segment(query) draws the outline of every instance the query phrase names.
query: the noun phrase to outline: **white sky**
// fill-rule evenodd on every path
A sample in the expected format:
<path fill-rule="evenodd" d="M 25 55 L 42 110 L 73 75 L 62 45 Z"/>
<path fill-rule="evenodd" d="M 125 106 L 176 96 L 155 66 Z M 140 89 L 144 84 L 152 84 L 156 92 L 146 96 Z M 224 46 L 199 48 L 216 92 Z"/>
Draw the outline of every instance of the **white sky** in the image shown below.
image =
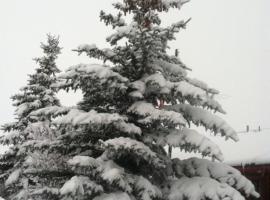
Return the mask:
<path fill-rule="evenodd" d="M 263 128 L 269 128 L 270 96 L 269 66 L 270 62 L 270 0 L 194 0 L 184 6 L 181 11 L 175 11 L 166 15 L 166 22 L 174 22 L 192 17 L 192 21 L 188 25 L 187 29 L 181 32 L 171 47 L 179 49 L 181 58 L 185 64 L 193 69 L 191 76 L 202 80 L 223 92 L 218 98 L 228 113 L 224 118 L 237 130 L 242 130 L 247 123 L 256 128 L 259 124 Z M 100 9 L 111 10 L 110 0 L 23 0 L 0 0 L 0 85 L 1 89 L 0 110 L 0 124 L 12 121 L 14 109 L 11 105 L 9 97 L 17 92 L 19 88 L 26 84 L 27 75 L 33 72 L 36 66 L 32 58 L 42 55 L 39 46 L 40 42 L 46 40 L 46 32 L 60 35 L 61 44 L 64 48 L 58 62 L 61 71 L 72 65 L 90 61 L 85 57 L 79 57 L 72 50 L 82 43 L 95 43 L 100 47 L 105 47 L 105 37 L 109 35 L 110 29 L 100 22 L 98 17 Z M 61 95 L 64 104 L 77 102 L 79 95 Z"/>

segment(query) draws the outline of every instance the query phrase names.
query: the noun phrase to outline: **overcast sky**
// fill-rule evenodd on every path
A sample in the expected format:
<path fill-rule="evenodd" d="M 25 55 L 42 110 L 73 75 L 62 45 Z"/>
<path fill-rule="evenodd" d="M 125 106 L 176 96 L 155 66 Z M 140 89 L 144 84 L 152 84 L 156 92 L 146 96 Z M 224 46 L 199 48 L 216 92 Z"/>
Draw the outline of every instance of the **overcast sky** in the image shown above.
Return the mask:
<path fill-rule="evenodd" d="M 270 0 L 194 0 L 184 6 L 181 11 L 174 11 L 165 16 L 165 24 L 193 17 L 187 28 L 178 35 L 177 40 L 171 44 L 173 49 L 178 48 L 180 52 L 180 57 L 187 66 L 193 69 L 189 76 L 203 80 L 221 91 L 221 95 L 217 97 L 223 105 L 228 114 L 224 117 L 237 131 L 243 129 L 247 123 L 255 128 L 259 125 L 263 128 L 269 128 L 270 98 L 270 83 L 269 79 L 270 51 Z M 46 32 L 60 35 L 61 46 L 64 48 L 58 62 L 59 68 L 63 70 L 72 65 L 84 62 L 90 62 L 88 58 L 82 56 L 78 57 L 72 50 L 82 43 L 95 43 L 100 47 L 106 47 L 105 37 L 110 33 L 110 29 L 100 22 L 98 17 L 100 9 L 111 10 L 110 0 L 0 0 L 0 85 L 1 89 L 0 110 L 0 124 L 12 121 L 14 111 L 9 97 L 17 92 L 19 88 L 26 84 L 27 74 L 33 73 L 36 66 L 32 58 L 42 55 L 39 46 L 40 42 L 46 40 Z M 73 104 L 79 99 L 79 95 L 68 95 L 60 94 L 63 104 Z"/>

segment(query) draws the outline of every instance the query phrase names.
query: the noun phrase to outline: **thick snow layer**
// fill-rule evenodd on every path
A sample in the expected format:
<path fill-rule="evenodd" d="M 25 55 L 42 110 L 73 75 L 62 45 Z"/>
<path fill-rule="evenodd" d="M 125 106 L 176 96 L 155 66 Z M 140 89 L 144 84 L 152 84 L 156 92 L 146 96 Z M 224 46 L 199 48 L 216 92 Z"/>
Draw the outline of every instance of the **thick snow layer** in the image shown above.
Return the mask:
<path fill-rule="evenodd" d="M 93 200 L 131 200 L 131 199 L 127 193 L 119 192 L 115 192 L 117 193 L 103 194 L 100 196 L 94 198 Z"/>
<path fill-rule="evenodd" d="M 144 82 L 140 80 L 135 81 L 130 83 L 130 87 L 133 89 L 134 89 L 136 90 L 131 92 L 130 91 L 129 96 L 134 97 L 140 99 L 144 97 L 144 95 L 146 87 Z"/>
<path fill-rule="evenodd" d="M 211 96 L 209 95 L 208 91 L 205 90 L 188 82 L 183 80 L 178 82 L 173 82 L 166 80 L 162 73 L 155 73 L 141 80 L 145 83 L 144 90 L 140 90 L 138 89 L 142 94 L 148 90 L 153 90 L 153 86 L 151 89 L 151 85 L 155 85 L 159 86 L 154 89 L 155 92 L 165 94 L 169 94 L 173 93 L 177 96 L 182 98 L 183 97 L 187 99 L 188 99 L 192 98 L 191 102 L 196 105 L 203 106 L 219 112 L 224 114 L 226 113 L 223 109 L 221 105 Z"/>
<path fill-rule="evenodd" d="M 129 153 L 131 152 L 141 158 L 157 166 L 163 166 L 161 163 L 160 159 L 157 156 L 155 152 L 154 152 L 147 146 L 141 142 L 129 138 L 119 137 L 121 138 L 116 138 L 105 141 L 103 144 L 106 149 L 108 149 L 108 155 L 116 156 L 114 155 L 115 153 L 117 154 L 121 153 L 121 149 L 123 151 L 125 151 L 125 153 Z"/>
<path fill-rule="evenodd" d="M 99 52 L 103 57 L 108 58 L 112 58 L 118 55 L 114 53 L 113 50 L 112 50 L 108 48 L 102 49 L 98 49 L 96 45 L 94 44 L 88 45 L 90 44 L 84 44 L 80 45 L 77 49 L 77 50 L 79 53 L 83 53 L 83 52 L 90 56 L 91 57 L 95 57 L 91 54 Z"/>
<path fill-rule="evenodd" d="M 9 185 L 14 183 L 18 181 L 19 177 L 21 174 L 21 169 L 17 169 L 11 173 L 8 178 L 5 182 L 5 185 Z"/>
<path fill-rule="evenodd" d="M 29 110 L 29 103 L 24 103 L 20 105 L 19 105 L 15 112 L 16 115 L 20 116 L 28 110 Z"/>
<path fill-rule="evenodd" d="M 119 121 L 123 121 L 127 119 L 126 118 L 117 114 L 103 113 L 99 113 L 94 110 L 87 112 L 81 111 L 83 110 L 72 109 L 68 114 L 61 117 L 54 121 L 57 123 L 62 124 L 71 124 L 75 125 L 84 124 L 91 124 L 89 123 L 96 124 L 109 124 L 121 120 Z"/>
<path fill-rule="evenodd" d="M 151 75 L 150 75 L 145 78 L 144 82 L 147 84 L 147 83 L 152 82 L 159 85 L 161 87 L 166 87 L 167 85 L 167 81 L 161 73 L 156 73 Z"/>
<path fill-rule="evenodd" d="M 170 63 L 163 60 L 156 60 L 154 64 L 153 63 L 153 67 L 156 71 L 160 71 L 171 76 L 186 76 L 187 74 L 186 70 L 185 69 L 180 66 L 182 65 Z"/>
<path fill-rule="evenodd" d="M 202 99 L 205 98 L 206 94 L 206 92 L 200 88 L 199 87 L 195 87 L 195 86 L 185 81 L 181 81 L 181 82 L 176 83 L 176 91 L 181 93 L 183 97 L 184 96 L 193 96 L 198 97 Z"/>
<path fill-rule="evenodd" d="M 156 108 L 150 103 L 144 102 L 146 101 L 141 101 L 134 103 L 128 110 L 128 112 L 133 113 L 146 117 L 138 121 L 141 123 L 150 123 L 154 121 L 163 121 L 173 123 L 173 124 L 184 125 L 186 124 L 186 121 L 181 114 L 173 111 L 161 110 L 160 110 Z"/>
<path fill-rule="evenodd" d="M 43 115 L 50 115 L 56 117 L 56 116 L 64 114 L 70 111 L 71 108 L 67 107 L 55 106 L 51 106 L 43 108 L 42 108 L 35 111 L 31 112 L 31 115 L 38 115 L 36 116 Z"/>
<path fill-rule="evenodd" d="M 30 109 L 34 109 L 39 108 L 42 104 L 40 100 L 36 100 L 32 102 L 27 102 L 20 105 L 18 107 L 15 112 L 16 115 L 21 116 L 25 113 L 29 111 Z"/>
<path fill-rule="evenodd" d="M 157 143 L 163 145 L 163 146 L 168 145 L 172 146 L 173 147 L 180 147 L 180 149 L 185 151 L 188 152 L 192 152 L 192 151 L 201 153 L 204 156 L 209 156 L 215 159 L 217 159 L 221 161 L 223 160 L 223 155 L 220 149 L 217 145 L 204 135 L 200 134 L 195 130 L 190 129 L 186 128 L 184 128 L 180 130 L 172 130 L 169 134 L 164 137 L 157 137 Z"/>
<path fill-rule="evenodd" d="M 190 178 L 184 177 L 180 179 L 175 181 L 172 181 L 171 186 L 170 192 L 168 198 L 170 200 L 183 200 L 187 199 L 192 200 L 206 199 L 219 200 L 223 199 L 234 200 L 245 200 L 245 199 L 239 192 L 228 185 L 224 183 L 220 183 L 212 179 L 204 177 L 196 177 Z"/>
<path fill-rule="evenodd" d="M 204 82 L 197 79 L 187 78 L 186 79 L 187 81 L 193 85 L 202 89 L 209 93 L 214 94 L 219 94 L 219 91 L 215 89 L 211 88 L 205 83 Z"/>
<path fill-rule="evenodd" d="M 142 93 L 138 91 L 132 91 L 134 92 L 130 92 L 129 95 L 130 96 L 134 98 L 143 99 L 143 97 L 144 97 Z"/>
<path fill-rule="evenodd" d="M 77 167 L 85 167 L 89 172 L 90 173 L 100 177 L 101 179 L 109 184 L 114 184 L 119 185 L 117 186 L 125 191 L 130 192 L 132 191 L 132 189 L 127 178 L 125 173 L 124 168 L 123 168 L 119 166 L 111 160 L 108 160 L 107 154 L 106 151 L 103 155 L 96 159 L 90 157 L 84 156 L 76 156 L 69 160 L 68 163 L 71 166 L 76 170 Z M 74 185 L 72 182 L 71 183 Z"/>
<path fill-rule="evenodd" d="M 132 150 L 137 151 L 140 153 L 145 154 L 151 157 L 156 157 L 156 154 L 152 151 L 151 150 L 148 146 L 144 145 L 143 143 L 133 139 L 129 138 L 127 138 L 122 137 L 118 138 L 110 139 L 102 143 L 106 146 L 104 147 L 111 147 L 116 150 L 121 149 L 125 149 L 128 151 Z"/>
<path fill-rule="evenodd" d="M 127 117 L 122 116 L 117 113 L 112 114 L 108 113 L 99 113 L 94 110 L 88 111 L 90 112 L 85 112 L 81 110 L 76 109 L 72 109 L 67 113 L 69 114 L 60 117 L 55 120 L 55 123 L 60 124 L 71 124 L 75 125 L 86 124 L 94 124 L 105 125 L 112 124 L 120 130 L 124 132 L 130 133 L 141 134 L 141 129 L 133 124 L 125 122 L 127 119 Z"/>
<path fill-rule="evenodd" d="M 208 160 L 204 159 L 194 158 L 189 158 L 191 159 L 184 160 L 174 159 L 173 161 L 174 165 L 174 169 L 177 175 L 177 176 L 182 177 L 183 175 L 189 177 L 208 177 L 216 180 L 222 183 L 225 183 L 233 187 L 239 191 L 243 191 L 246 195 L 246 196 L 250 196 L 259 197 L 259 194 L 256 192 L 254 187 L 252 183 L 246 177 L 242 176 L 240 172 L 234 168 L 226 164 L 216 162 L 212 162 Z"/>
<path fill-rule="evenodd" d="M 135 89 L 141 93 L 144 94 L 145 92 L 146 87 L 144 82 L 140 80 L 136 80 L 138 81 L 135 81 L 130 84 L 131 86 L 131 88 Z"/>
<path fill-rule="evenodd" d="M 138 192 L 139 190 L 139 196 L 140 196 L 142 200 L 149 200 L 157 198 L 161 198 L 162 196 L 162 194 L 158 187 L 155 186 L 146 179 L 144 177 L 140 176 L 135 180 L 135 188 Z"/>
<path fill-rule="evenodd" d="M 112 43 L 113 44 L 118 43 L 116 42 L 126 36 L 129 37 L 133 36 L 139 31 L 138 26 L 139 25 L 135 22 L 130 23 L 129 25 L 125 25 L 117 28 L 115 33 L 106 38 L 107 41 Z"/>
<path fill-rule="evenodd" d="M 93 193 L 102 192 L 103 190 L 102 186 L 98 185 L 87 177 L 81 176 L 74 176 L 64 184 L 62 188 L 60 190 L 61 195 L 73 195 L 71 196 L 80 195 L 78 194 L 83 195 L 85 194 L 90 195 Z"/>
<path fill-rule="evenodd" d="M 68 161 L 69 166 L 70 165 L 81 166 L 83 167 L 86 166 L 95 167 L 99 166 L 99 163 L 94 158 L 86 156 L 76 156 L 74 157 Z"/>
<path fill-rule="evenodd" d="M 234 140 L 234 141 L 238 141 L 239 139 L 234 129 L 231 128 L 223 119 L 216 115 L 215 115 L 208 111 L 201 108 L 192 106 L 188 104 L 176 104 L 178 105 L 166 106 L 165 105 L 165 109 L 170 110 L 176 111 L 182 113 L 183 113 L 183 115 L 187 120 L 192 122 L 197 125 L 202 125 L 207 129 L 209 129 L 215 133 L 221 133 L 222 136 L 226 137 L 226 139 L 230 138 Z"/>
<path fill-rule="evenodd" d="M 95 64 L 80 64 L 69 68 L 66 72 L 60 75 L 60 78 L 65 79 L 72 79 L 77 77 L 80 76 L 84 77 L 89 76 L 98 78 L 103 82 L 107 81 L 110 78 L 116 78 L 120 81 L 122 82 L 126 82 L 129 80 L 118 73 L 113 71 L 108 67 L 103 65 Z"/>
<path fill-rule="evenodd" d="M 208 93 L 199 87 L 193 85 L 185 81 L 181 81 L 181 82 L 174 83 L 176 92 L 180 93 L 183 97 L 191 97 L 201 100 L 199 101 L 202 106 L 207 106 L 219 112 L 224 114 L 226 113 L 218 102 L 208 95 Z"/>
<path fill-rule="evenodd" d="M 101 160 L 103 159 L 98 159 L 99 162 L 100 160 L 100 167 L 98 168 L 101 178 L 110 184 L 117 184 L 119 188 L 129 193 L 132 191 L 132 188 L 129 182 L 131 181 L 127 179 L 124 169 L 111 160 L 107 161 Z"/>
<path fill-rule="evenodd" d="M 133 134 L 134 133 L 140 135 L 141 133 L 141 129 L 139 127 L 132 123 L 128 123 L 123 121 L 119 121 L 119 122 L 114 123 L 114 126 L 118 129 L 124 132 Z"/>

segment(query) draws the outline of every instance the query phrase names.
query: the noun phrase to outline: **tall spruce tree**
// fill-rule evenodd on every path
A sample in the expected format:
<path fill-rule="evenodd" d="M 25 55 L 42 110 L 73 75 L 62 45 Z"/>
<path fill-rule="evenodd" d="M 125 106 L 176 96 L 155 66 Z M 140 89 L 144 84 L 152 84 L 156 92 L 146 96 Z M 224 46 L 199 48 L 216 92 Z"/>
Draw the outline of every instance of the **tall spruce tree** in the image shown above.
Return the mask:
<path fill-rule="evenodd" d="M 91 58 L 101 59 L 105 64 L 80 64 L 69 68 L 65 73 L 60 76 L 58 87 L 64 89 L 82 90 L 83 98 L 77 107 L 70 108 L 58 106 L 45 107 L 30 114 L 37 117 L 47 115 L 55 117 L 53 123 L 58 126 L 55 140 L 37 141 L 30 147 L 46 153 L 46 158 L 30 154 L 23 164 L 24 168 L 19 172 L 14 173 L 15 167 L 5 183 L 14 187 L 18 187 L 17 183 L 24 182 L 24 187 L 10 199 L 64 199 L 81 200 L 85 199 L 106 200 L 176 200 L 222 199 L 241 200 L 246 196 L 259 196 L 251 182 L 244 177 L 235 169 L 220 162 L 224 159 L 218 146 L 195 130 L 189 128 L 191 124 L 203 126 L 216 134 L 238 141 L 236 133 L 226 122 L 217 116 L 213 112 L 225 113 L 221 106 L 213 97 L 219 92 L 200 81 L 187 77 L 188 68 L 182 63 L 178 57 L 167 54 L 168 42 L 175 39 L 174 35 L 184 28 L 189 20 L 181 21 L 167 27 L 161 27 L 160 12 L 167 12 L 174 7 L 180 9 L 188 0 L 124 0 L 123 3 L 116 3 L 112 5 L 120 12 L 115 16 L 101 11 L 100 19 L 113 27 L 114 33 L 106 38 L 112 48 L 99 49 L 96 45 L 80 45 L 76 51 L 80 54 L 85 53 Z M 171 158 L 163 148 L 167 145 L 180 148 L 187 151 L 196 151 L 214 160 L 192 158 L 184 160 Z M 123 17 L 128 14 L 132 15 L 131 23 L 127 23 Z"/>
<path fill-rule="evenodd" d="M 11 97 L 14 103 L 13 104 L 16 108 L 16 121 L 12 123 L 6 124 L 1 128 L 6 134 L 0 138 L 0 143 L 6 145 L 11 145 L 10 150 L 0 157 L 0 163 L 1 179 L 5 179 L 5 187 L 3 196 L 8 196 L 8 199 L 13 199 L 13 195 L 20 191 L 28 181 L 28 179 L 24 177 L 20 182 L 13 183 L 17 176 L 21 175 L 24 170 L 26 160 L 29 155 L 41 157 L 33 148 L 29 149 L 36 140 L 49 140 L 55 137 L 50 123 L 52 116 L 44 114 L 39 116 L 32 115 L 31 113 L 42 108 L 54 106 L 60 106 L 59 100 L 57 99 L 56 94 L 57 88 L 53 87 L 57 80 L 56 74 L 60 72 L 56 65 L 56 59 L 60 53 L 59 38 L 48 34 L 47 39 L 47 43 L 41 43 L 41 48 L 45 56 L 34 59 L 39 66 L 34 74 L 29 75 L 28 84 L 22 88 L 21 88 L 19 93 Z"/>

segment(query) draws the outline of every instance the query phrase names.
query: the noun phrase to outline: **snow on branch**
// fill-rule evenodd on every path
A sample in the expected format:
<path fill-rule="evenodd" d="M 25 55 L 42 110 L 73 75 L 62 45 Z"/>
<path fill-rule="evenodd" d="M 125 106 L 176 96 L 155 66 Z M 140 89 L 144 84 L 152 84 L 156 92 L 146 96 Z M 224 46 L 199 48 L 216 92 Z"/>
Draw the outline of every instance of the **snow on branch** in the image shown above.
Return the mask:
<path fill-rule="evenodd" d="M 178 79 L 186 76 L 187 74 L 185 67 L 185 66 L 179 63 L 180 64 L 172 63 L 168 62 L 164 60 L 156 60 L 151 67 L 156 71 L 159 71 L 171 78 L 175 78 Z"/>
<path fill-rule="evenodd" d="M 133 22 L 129 24 L 124 26 L 119 27 L 116 29 L 116 33 L 113 34 L 106 38 L 107 42 L 110 42 L 111 45 L 113 45 L 117 44 L 118 41 L 125 37 L 130 38 L 134 37 L 138 34 L 140 34 L 137 22 Z"/>
<path fill-rule="evenodd" d="M 182 97 L 186 97 L 187 99 L 190 97 L 194 99 L 197 99 L 198 105 L 205 106 L 219 112 L 224 114 L 226 113 L 218 102 L 208 95 L 206 91 L 205 91 L 199 87 L 197 87 L 185 81 L 181 81 L 181 82 L 174 83 L 174 88 L 177 94 L 178 92 Z"/>
<path fill-rule="evenodd" d="M 144 124 L 150 123 L 154 121 L 162 121 L 170 123 L 177 125 L 185 125 L 186 123 L 186 121 L 181 114 L 173 111 L 161 110 L 160 110 L 156 108 L 150 103 L 148 103 L 144 101 L 137 101 L 139 102 L 135 102 L 128 110 L 129 113 L 133 113 L 144 117 L 146 117 L 137 121 Z"/>
<path fill-rule="evenodd" d="M 176 39 L 175 34 L 179 32 L 181 29 L 185 29 L 187 24 L 191 19 L 190 17 L 188 20 L 184 21 L 182 20 L 173 24 L 171 26 L 164 28 L 156 27 L 152 28 L 157 32 L 160 32 L 159 37 L 160 37 L 166 41 L 170 40 L 174 40 Z"/>
<path fill-rule="evenodd" d="M 146 86 L 144 82 L 140 80 L 135 81 L 130 83 L 130 88 L 131 88 L 135 91 L 130 92 L 129 95 L 129 96 L 134 97 L 141 99 L 143 99 L 146 88 Z"/>
<path fill-rule="evenodd" d="M 111 160 L 107 161 L 101 161 L 101 164 L 99 168 L 98 169 L 100 177 L 107 182 L 110 186 L 114 186 L 115 185 L 122 190 L 123 190 L 129 193 L 132 191 L 132 186 L 131 188 L 130 181 L 128 175 L 127 173 L 126 175 L 124 168 L 121 167 Z"/>
<path fill-rule="evenodd" d="M 43 108 L 42 108 L 34 111 L 29 114 L 31 115 L 38 116 L 42 115 L 43 116 L 50 116 L 57 117 L 57 116 L 65 114 L 69 112 L 71 108 L 67 107 L 55 106 L 51 106 Z"/>
<path fill-rule="evenodd" d="M 17 200 L 28 199 L 29 195 L 29 194 L 28 190 L 24 189 L 23 189 L 19 190 L 19 191 L 16 195 L 15 193 L 12 199 Z"/>
<path fill-rule="evenodd" d="M 101 79 L 116 78 L 123 82 L 125 82 L 129 80 L 118 73 L 113 71 L 107 66 L 96 64 L 80 64 L 69 68 L 66 72 L 59 77 L 62 78 L 73 78 L 77 76 L 95 76 Z"/>
<path fill-rule="evenodd" d="M 20 169 L 15 169 L 9 176 L 7 180 L 5 181 L 5 185 L 7 186 L 17 182 L 18 181 L 21 174 L 22 174 L 22 170 Z"/>
<path fill-rule="evenodd" d="M 36 109 L 40 107 L 41 106 L 41 102 L 40 100 L 36 100 L 32 102 L 26 102 L 19 105 L 18 106 L 16 109 L 15 114 L 19 116 L 20 117 L 22 117 L 26 113 L 34 109 Z"/>
<path fill-rule="evenodd" d="M 246 196 L 250 196 L 259 197 L 259 195 L 255 190 L 255 188 L 251 182 L 245 177 L 236 169 L 230 166 L 223 163 L 211 162 L 209 160 L 196 158 L 192 158 L 184 160 L 180 160 L 176 158 L 176 159 L 173 160 L 173 167 L 175 172 L 178 177 L 182 177 L 183 175 L 189 177 L 208 177 L 216 180 L 222 183 L 225 183 L 238 190 L 239 191 L 243 192 Z"/>
<path fill-rule="evenodd" d="M 104 194 L 103 194 L 99 196 L 94 198 L 93 200 L 131 200 L 131 199 L 127 193 L 119 192 L 114 192 L 116 193 Z"/>
<path fill-rule="evenodd" d="M 95 168 L 99 166 L 99 162 L 95 159 L 91 157 L 87 156 L 76 156 L 72 158 L 73 159 L 68 160 L 68 164 L 71 166 L 75 166 L 86 167 L 86 166 L 88 167 Z"/>
<path fill-rule="evenodd" d="M 213 88 L 210 88 L 207 84 L 200 80 L 196 79 L 192 78 L 194 79 L 186 77 L 186 81 L 193 85 L 202 89 L 211 94 L 219 94 L 219 91 Z"/>
<path fill-rule="evenodd" d="M 100 157 L 96 159 L 86 156 L 76 156 L 69 160 L 68 163 L 69 165 L 77 168 L 80 167 L 84 168 L 91 172 L 95 177 L 100 177 L 109 184 L 117 184 L 117 186 L 123 189 L 128 192 L 132 191 L 132 187 L 130 184 L 131 182 L 136 191 L 138 192 L 141 197 L 152 197 L 161 197 L 161 191 L 157 187 L 153 185 L 146 179 L 141 176 L 135 177 L 134 178 L 125 173 L 124 169 L 119 166 L 111 160 L 108 160 L 108 154 L 106 153 Z"/>
<path fill-rule="evenodd" d="M 161 0 L 162 3 L 165 8 L 166 6 L 166 9 L 169 9 L 171 7 L 179 8 L 179 10 L 182 6 L 184 4 L 190 1 L 191 0 Z"/>
<path fill-rule="evenodd" d="M 212 130 L 215 134 L 219 133 L 227 139 L 230 138 L 234 140 L 234 141 L 238 141 L 239 139 L 236 132 L 222 119 L 219 116 L 215 115 L 208 111 L 201 108 L 192 106 L 188 104 L 178 104 L 176 105 L 171 105 L 165 106 L 163 107 L 167 110 L 174 111 L 182 113 L 185 119 L 192 122 L 197 126 L 202 125 L 207 129 L 208 129 Z"/>
<path fill-rule="evenodd" d="M 214 97 L 210 97 L 207 92 L 199 87 L 197 87 L 193 85 L 186 81 L 182 81 L 176 82 L 167 81 L 164 76 L 160 73 L 156 73 L 149 76 L 144 80 L 145 84 L 145 87 L 144 92 L 146 93 L 148 88 L 152 93 L 154 89 L 155 93 L 168 94 L 172 94 L 177 98 L 179 98 L 179 101 L 182 102 L 183 98 L 189 102 L 193 105 L 206 107 L 216 111 L 218 111 L 225 114 L 225 112 L 222 107 L 217 101 L 212 98 Z M 151 89 L 151 85 L 154 86 L 159 86 Z"/>
<path fill-rule="evenodd" d="M 79 156 L 77 155 L 67 161 L 67 165 L 72 168 L 70 169 L 73 171 L 77 174 L 79 174 L 92 177 L 97 175 L 98 172 L 102 172 L 103 171 L 102 168 L 104 161 L 99 159 L 97 159 L 87 156 Z"/>
<path fill-rule="evenodd" d="M 163 162 L 158 157 L 155 152 L 154 152 L 147 146 L 141 142 L 128 138 L 121 137 L 119 138 L 110 139 L 104 142 L 102 142 L 103 146 L 103 147 L 106 151 L 106 156 L 109 158 L 116 158 L 121 156 L 122 155 L 131 155 L 129 156 L 135 155 L 140 159 L 146 161 L 154 166 L 163 168 L 164 166 Z M 136 159 L 136 157 L 133 158 Z"/>
<path fill-rule="evenodd" d="M 98 47 L 94 44 L 89 45 L 87 44 L 82 44 L 84 45 L 80 45 L 76 50 L 73 51 L 76 51 L 80 54 L 84 53 L 91 58 L 101 59 L 105 61 L 104 62 L 108 60 L 115 64 L 118 63 L 123 64 L 126 62 L 122 59 L 121 59 L 119 55 L 114 51 L 108 48 L 102 49 L 96 48 Z"/>
<path fill-rule="evenodd" d="M 30 191 L 30 196 L 34 199 L 35 199 L 43 195 L 46 196 L 48 196 L 52 198 L 54 197 L 55 198 L 59 197 L 60 193 L 59 189 L 57 188 L 46 187 L 42 187 L 42 188 L 35 189 Z"/>
<path fill-rule="evenodd" d="M 2 125 L 0 130 L 3 130 L 4 132 L 8 132 L 12 130 L 17 130 L 17 122 L 10 122 L 12 123 L 7 123 L 3 125 Z"/>
<path fill-rule="evenodd" d="M 228 185 L 224 183 L 220 183 L 210 178 L 204 177 L 195 177 L 191 178 L 183 177 L 178 180 L 172 181 L 170 184 L 170 188 L 168 198 L 170 200 L 197 200 L 201 199 L 222 200 L 228 199 L 233 200 L 245 200 L 245 198 L 236 190 Z"/>
<path fill-rule="evenodd" d="M 100 12 L 100 17 L 101 21 L 104 21 L 106 25 L 111 24 L 113 28 L 126 25 L 125 21 L 122 17 L 122 14 L 120 13 L 119 12 L 117 16 L 113 16 L 112 14 L 107 14 L 103 11 Z"/>
<path fill-rule="evenodd" d="M 9 145 L 13 144 L 13 145 L 17 144 L 21 141 L 24 140 L 24 136 L 18 131 L 11 131 L 9 132 L 4 135 L 0 137 L 0 144 L 5 145 Z"/>
<path fill-rule="evenodd" d="M 52 139 L 56 138 L 52 130 L 48 121 L 44 121 L 42 122 L 37 122 L 29 124 L 23 131 L 11 131 L 0 137 L 0 144 L 11 145 L 9 144 L 17 145 L 23 143 L 21 142 L 25 142 L 23 145 L 24 148 L 30 142 L 39 140 L 44 142 L 48 140 L 49 142 L 53 140 Z"/>
<path fill-rule="evenodd" d="M 22 155 L 29 151 L 29 150 L 33 152 L 33 151 L 38 150 L 42 152 L 47 150 L 51 150 L 56 147 L 58 147 L 62 145 L 60 141 L 56 140 L 52 141 L 51 139 L 38 139 L 34 140 L 29 140 L 23 143 L 20 148 L 18 152 L 18 154 Z"/>
<path fill-rule="evenodd" d="M 98 79 L 99 80 L 101 84 L 110 81 L 108 80 L 112 80 L 115 82 L 110 84 L 116 87 L 123 88 L 123 83 L 127 82 L 129 80 L 118 73 L 113 71 L 108 66 L 96 64 L 81 64 L 71 67 L 64 73 L 59 76 L 60 79 L 65 79 L 67 84 L 63 84 L 63 80 L 60 84 L 62 87 L 67 86 L 71 86 L 76 89 L 80 84 L 81 79 L 86 78 Z"/>
<path fill-rule="evenodd" d="M 79 174 L 90 175 L 98 178 L 106 182 L 110 187 L 114 186 L 128 192 L 131 192 L 132 190 L 128 176 L 129 176 L 122 167 L 119 166 L 111 160 L 108 160 L 107 155 L 105 152 L 104 154 L 96 159 L 86 156 L 76 156 L 71 159 L 68 161 L 68 165 L 72 167 L 72 170 Z"/>
<path fill-rule="evenodd" d="M 103 187 L 90 180 L 88 177 L 82 176 L 74 176 L 64 184 L 62 188 L 60 189 L 60 193 L 63 198 L 76 198 L 81 196 L 90 198 L 103 192 Z"/>
<path fill-rule="evenodd" d="M 162 194 L 158 187 L 154 185 L 145 178 L 142 176 L 138 176 L 140 177 L 137 177 L 134 184 L 135 184 L 135 189 L 138 193 L 138 197 L 139 196 L 142 198 L 140 199 L 146 200 L 157 199 L 162 197 Z"/>
<path fill-rule="evenodd" d="M 125 0 L 124 3 L 125 4 L 119 3 L 113 5 L 116 7 L 116 8 L 121 10 L 125 13 L 129 12 L 133 10 L 145 9 L 150 10 L 156 10 L 161 12 L 162 11 L 167 11 L 171 8 L 175 8 L 180 9 L 182 6 L 184 4 L 190 1 L 188 0 Z"/>
<path fill-rule="evenodd" d="M 125 122 L 126 120 L 127 122 L 127 117 L 122 116 L 117 113 L 112 114 L 110 113 L 99 113 L 94 110 L 88 111 L 90 112 L 85 112 L 81 110 L 73 109 L 71 109 L 68 113 L 67 115 L 62 116 L 58 118 L 54 121 L 56 124 L 62 124 L 83 125 L 90 124 L 103 125 L 107 125 L 111 124 L 113 125 L 121 131 L 129 133 L 140 134 L 141 134 L 141 129 L 133 124 Z"/>
<path fill-rule="evenodd" d="M 14 163 L 17 161 L 16 156 L 16 152 L 17 154 L 16 148 L 13 147 L 15 146 L 11 146 L 5 153 L 0 155 L 0 168 L 2 168 L 2 169 L 8 166 L 14 166 Z M 8 174 L 5 172 L 4 172 L 0 175 L 0 179 L 1 179 L 5 178 Z"/>
<path fill-rule="evenodd" d="M 196 131 L 191 129 L 185 128 L 183 128 L 179 130 L 174 130 L 170 131 L 170 133 L 164 136 L 158 136 L 156 140 L 157 144 L 159 144 L 163 146 L 168 145 L 175 147 L 180 147 L 180 149 L 190 152 L 192 152 L 192 151 L 201 153 L 204 156 L 209 156 L 213 158 L 221 161 L 224 159 L 221 151 L 219 147 L 213 142 L 208 138 L 200 134 Z"/>

